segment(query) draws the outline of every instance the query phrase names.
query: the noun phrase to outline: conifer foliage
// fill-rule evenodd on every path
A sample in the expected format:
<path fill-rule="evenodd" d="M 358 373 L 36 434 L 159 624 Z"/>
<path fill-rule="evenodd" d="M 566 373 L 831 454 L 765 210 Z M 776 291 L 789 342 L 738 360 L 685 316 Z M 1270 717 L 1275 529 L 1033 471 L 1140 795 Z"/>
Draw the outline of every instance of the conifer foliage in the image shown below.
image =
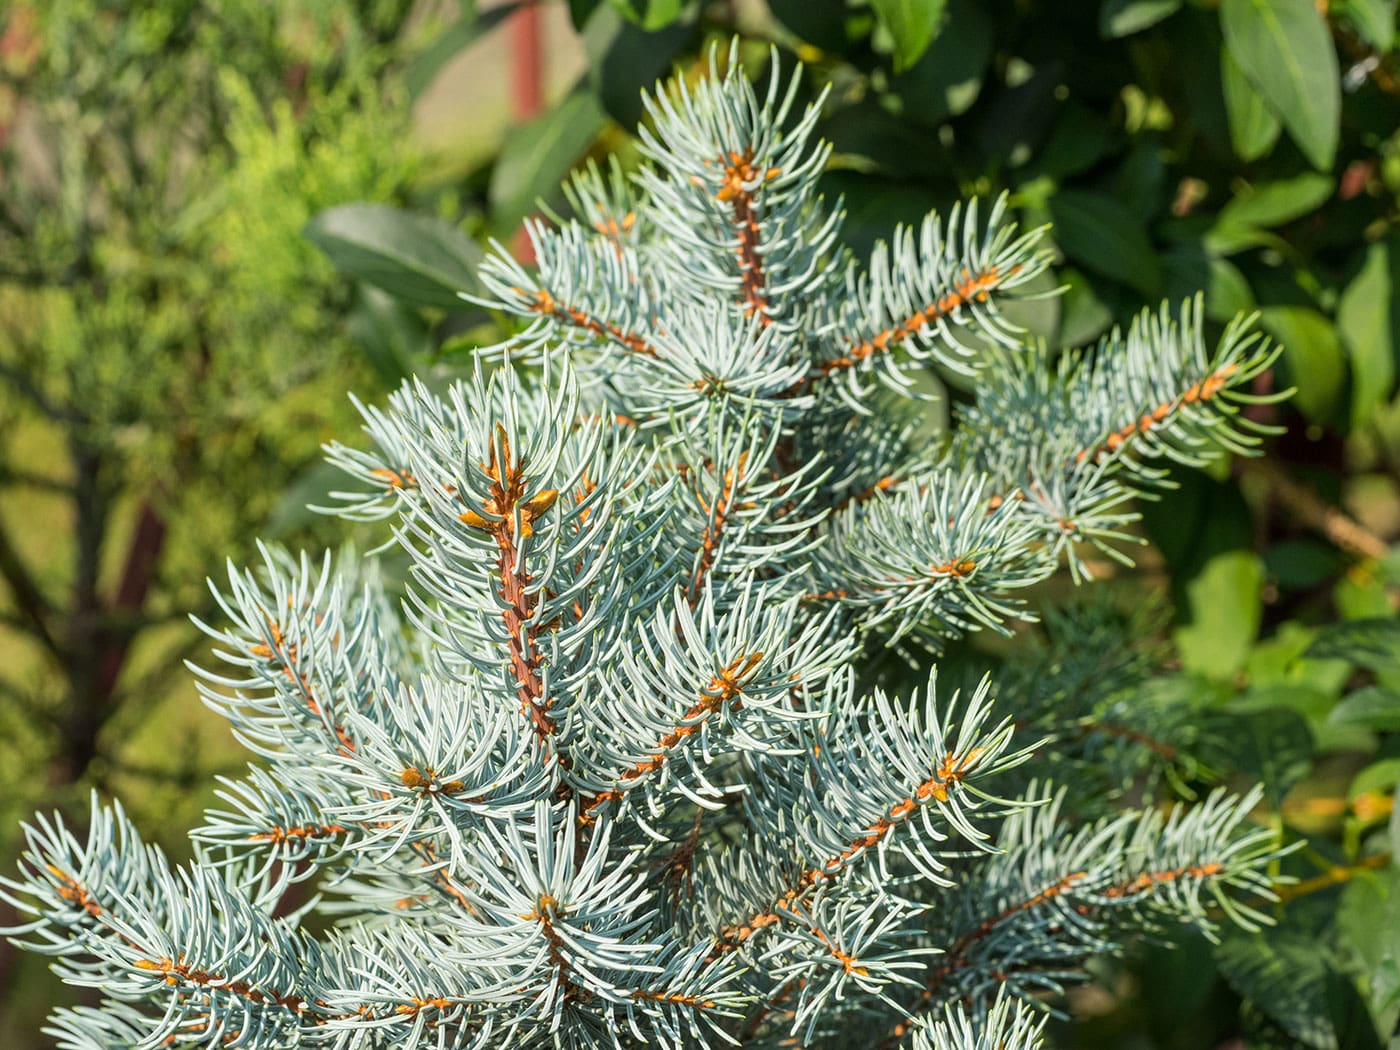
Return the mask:
<path fill-rule="evenodd" d="M 205 696 L 258 759 L 193 834 L 197 860 L 177 867 L 141 839 L 118 805 L 95 804 L 85 832 L 45 817 L 30 823 L 21 871 L 2 886 L 29 921 L 11 933 L 70 982 L 100 989 L 102 1006 L 58 1011 L 51 1026 L 63 1047 L 490 1047 L 775 1046 L 963 1048 L 1041 1046 L 1044 1009 L 1089 957 L 1118 950 L 1129 935 L 1260 920 L 1274 840 L 1247 820 L 1256 798 L 1217 793 L 1190 806 L 1119 809 L 1046 783 L 1075 734 L 1052 737 L 1057 664 L 1002 697 L 987 680 L 956 690 L 928 669 L 959 636 L 1026 618 L 1025 589 L 1065 567 L 1085 578 L 1099 553 L 1120 558 L 1133 495 L 1161 484 L 1167 462 L 1198 464 L 1256 441 L 1244 392 L 1274 355 L 1241 324 L 1208 345 L 1198 302 L 1149 315 L 1090 350 L 1050 359 L 1002 312 L 1051 261 L 1040 231 L 1017 231 L 1003 201 L 930 217 L 858 262 L 839 242 L 842 212 L 815 191 L 829 148 L 811 138 L 819 102 L 795 114 L 798 80 L 777 70 L 756 91 L 731 52 L 724 72 L 655 94 L 637 175 L 588 170 L 568 186 L 575 217 L 528 227 L 537 265 L 527 270 L 499 250 L 481 274 L 493 308 L 520 317 L 519 335 L 483 352 L 470 378 L 441 388 L 416 381 L 365 414 L 369 450 L 333 445 L 329 456 L 362 484 L 338 508 L 348 519 L 380 521 L 413 561 L 407 597 L 391 600 L 368 560 L 267 554 L 218 590 L 228 623 L 210 628 L 221 669 L 200 671 Z M 975 394 L 931 440 L 914 379 L 930 369 L 961 373 Z M 888 688 L 888 666 L 902 660 L 928 681 L 918 690 Z M 291 907 L 289 889 L 312 878 L 316 896 Z"/>

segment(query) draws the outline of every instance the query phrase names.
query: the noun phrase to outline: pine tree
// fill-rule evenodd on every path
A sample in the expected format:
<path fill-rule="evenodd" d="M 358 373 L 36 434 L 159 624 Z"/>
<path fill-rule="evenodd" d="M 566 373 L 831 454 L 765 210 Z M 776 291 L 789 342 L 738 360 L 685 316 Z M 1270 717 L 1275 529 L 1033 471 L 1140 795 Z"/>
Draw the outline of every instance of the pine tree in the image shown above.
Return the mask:
<path fill-rule="evenodd" d="M 1057 617 L 1048 651 L 1027 652 L 999 700 L 989 681 L 940 682 L 935 663 L 962 636 L 1031 618 L 1026 589 L 1068 566 L 1077 580 L 1131 539 L 1132 498 L 1161 488 L 1168 460 L 1195 466 L 1257 442 L 1246 390 L 1275 355 L 1240 322 L 1208 346 L 1199 302 L 1148 315 L 1089 350 L 1053 356 L 1028 342 L 1003 311 L 1052 261 L 1042 231 L 1018 232 L 1003 200 L 899 230 L 862 265 L 839 242 L 842 212 L 816 192 L 830 148 L 812 140 L 820 99 L 796 115 L 797 76 L 754 89 L 731 51 L 725 72 L 650 97 L 640 172 L 586 170 L 567 187 L 574 217 L 529 225 L 536 266 L 527 271 L 499 248 L 482 272 L 492 308 L 522 319 L 519 333 L 452 385 L 407 384 L 383 408 L 363 407 L 370 450 L 333 445 L 328 455 L 365 488 L 344 493 L 339 514 L 382 522 L 413 562 L 406 598 L 394 600 L 369 560 L 266 553 L 257 569 L 232 568 L 219 596 L 228 625 L 207 627 L 224 671 L 200 670 L 205 695 L 258 760 L 193 834 L 196 861 L 178 867 L 143 842 L 119 806 L 95 803 L 85 835 L 55 817 L 30 823 L 21 873 L 3 891 L 30 921 L 11 932 L 72 983 L 100 989 L 102 1007 L 59 1010 L 51 1027 L 65 1048 L 187 1045 L 376 1047 L 903 1046 L 938 1049 L 1042 1046 L 1043 1004 L 1131 936 L 1265 920 L 1274 837 L 1248 820 L 1258 796 L 1217 792 L 1191 805 L 1131 807 L 1116 792 L 1103 741 L 1131 746 L 1146 735 L 1084 718 L 1110 708 L 1131 723 L 1134 651 L 1092 616 Z M 961 374 L 973 394 L 931 438 L 917 379 L 931 370 Z M 1084 798 L 1045 779 L 1081 766 L 1110 771 Z M 289 890 L 310 879 L 316 896 L 289 907 Z M 1136 769 L 1162 757 L 1136 747 Z"/>

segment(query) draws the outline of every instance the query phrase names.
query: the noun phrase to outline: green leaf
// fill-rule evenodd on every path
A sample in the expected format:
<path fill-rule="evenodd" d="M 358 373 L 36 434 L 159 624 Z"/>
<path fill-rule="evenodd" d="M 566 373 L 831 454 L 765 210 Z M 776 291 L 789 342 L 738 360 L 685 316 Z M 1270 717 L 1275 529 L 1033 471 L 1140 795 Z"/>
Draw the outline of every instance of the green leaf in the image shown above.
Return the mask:
<path fill-rule="evenodd" d="M 590 23 L 594 15 L 604 4 L 604 0 L 568 0 L 568 6 L 571 22 L 575 30 L 582 33 Z"/>
<path fill-rule="evenodd" d="M 1254 88 L 1228 50 L 1222 49 L 1220 53 L 1221 86 L 1231 143 L 1236 153 L 1242 160 L 1251 161 L 1259 158 L 1272 149 L 1282 129 L 1282 123 L 1268 106 L 1262 94 Z"/>
<path fill-rule="evenodd" d="M 1049 208 L 1054 225 L 1052 236 L 1065 254 L 1091 270 L 1129 285 L 1149 297 L 1157 297 L 1162 284 L 1162 273 L 1159 261 L 1141 221 L 1117 201 L 1099 194 L 1075 190 L 1063 190 L 1050 199 Z"/>
<path fill-rule="evenodd" d="M 1400 758 L 1387 758 L 1371 763 L 1359 772 L 1352 781 L 1348 789 L 1348 799 L 1353 799 L 1362 794 L 1379 791 L 1384 792 L 1400 785 Z"/>
<path fill-rule="evenodd" d="M 585 49 L 589 58 L 589 81 L 608 116 L 624 127 L 634 129 L 643 116 L 642 91 L 671 69 L 673 59 L 691 42 L 693 27 L 688 20 L 682 19 L 654 32 L 625 20 L 612 9 L 607 7 L 592 19 L 583 35 Z"/>
<path fill-rule="evenodd" d="M 1264 557 L 1270 575 L 1284 589 L 1297 590 L 1314 587 L 1343 571 L 1347 564 L 1345 558 L 1331 545 L 1315 539 L 1292 539 L 1272 544 Z"/>
<path fill-rule="evenodd" d="M 1282 361 L 1289 384 L 1298 388 L 1293 400 L 1308 419 L 1329 425 L 1338 419 L 1346 385 L 1346 365 L 1336 330 L 1324 315 L 1308 307 L 1292 306 L 1271 306 L 1261 310 L 1261 326 L 1284 346 Z"/>
<path fill-rule="evenodd" d="M 478 290 L 476 272 L 483 256 L 477 244 L 460 230 L 439 219 L 383 205 L 358 203 L 339 206 L 317 214 L 306 225 L 302 233 L 328 255 L 338 270 L 377 287 L 405 302 L 451 310 L 463 307 L 458 292 Z"/>
<path fill-rule="evenodd" d="M 1380 673 L 1400 673 L 1400 620 L 1385 618 L 1374 618 L 1330 625 L 1324 628 L 1305 652 L 1305 657 L 1319 659 L 1341 659 Z"/>
<path fill-rule="evenodd" d="M 1314 211 L 1332 196 L 1335 184 L 1331 176 L 1317 173 L 1305 172 L 1293 178 L 1259 184 L 1237 191 L 1233 199 L 1221 207 L 1218 220 L 1223 224 L 1237 224 L 1268 228 L 1281 225 Z"/>
<path fill-rule="evenodd" d="M 1343 0 L 1329 8 L 1352 25 L 1359 35 L 1379 51 L 1388 53 L 1396 44 L 1397 0 Z"/>
<path fill-rule="evenodd" d="M 652 31 L 666 27 L 679 18 L 683 8 L 683 0 L 609 0 L 612 6 L 629 21 L 648 31 Z"/>
<path fill-rule="evenodd" d="M 992 21 L 984 6 L 976 0 L 948 0 L 946 22 L 919 60 L 894 80 L 893 87 L 904 101 L 909 118 L 926 125 L 937 125 L 950 116 L 958 116 L 972 106 L 981 92 L 982 80 L 993 52 L 994 30 Z M 825 11 L 823 3 L 809 0 L 784 0 L 784 5 Z"/>
<path fill-rule="evenodd" d="M 1118 38 L 1144 30 L 1158 23 L 1177 11 L 1182 5 L 1182 0 L 1105 0 L 1099 14 L 1099 33 L 1106 39 Z"/>
<path fill-rule="evenodd" d="M 1184 587 L 1187 620 L 1175 633 L 1183 664 L 1188 670 L 1217 678 L 1229 677 L 1241 668 L 1258 633 L 1262 614 L 1261 592 L 1264 580 L 1263 567 L 1258 557 L 1248 550 L 1229 550 L 1213 555 Z"/>
<path fill-rule="evenodd" d="M 1039 152 L 1028 164 L 1023 178 L 1028 180 L 1038 175 L 1046 176 L 1057 182 L 1061 182 L 1094 166 L 1108 153 L 1113 145 L 1111 134 L 1101 116 L 1075 100 L 1071 99 L 1060 105 L 1048 137 Z"/>
<path fill-rule="evenodd" d="M 1079 271 L 1072 268 L 1064 268 L 1059 271 L 1060 284 L 1066 289 L 1061 299 L 1062 312 L 1058 342 L 1064 347 L 1077 347 L 1089 344 L 1109 329 L 1114 319 L 1113 312 L 1098 296 L 1089 280 Z"/>
<path fill-rule="evenodd" d="M 590 93 L 577 90 L 559 104 L 510 135 L 492 172 L 488 190 L 493 230 L 503 236 L 511 233 L 534 208 L 541 198 L 554 195 L 566 173 L 598 136 L 605 124 L 606 118 L 597 98 Z"/>
<path fill-rule="evenodd" d="M 1260 92 L 1313 166 L 1328 171 L 1334 163 L 1339 134 L 1341 101 L 1340 76 L 1335 49 L 1327 25 L 1314 0 L 1221 0 L 1221 24 L 1228 50 L 1243 73 Z"/>
<path fill-rule="evenodd" d="M 1337 929 L 1349 955 L 1359 960 L 1365 973 L 1372 1011 L 1378 1014 L 1400 1007 L 1400 938 L 1394 935 L 1400 928 L 1400 870 L 1392 865 L 1373 873 L 1367 873 L 1352 879 L 1343 890 L 1337 913 Z"/>
<path fill-rule="evenodd" d="M 334 492 L 370 492 L 370 488 L 348 475 L 338 465 L 321 461 L 310 465 L 284 490 L 278 503 L 261 532 L 266 539 L 275 540 L 282 538 L 319 520 L 324 520 L 324 515 L 309 509 L 313 506 L 329 506 L 335 503 L 330 494 Z"/>
<path fill-rule="evenodd" d="M 416 99 L 436 78 L 443 68 L 465 48 L 502 23 L 523 5 L 519 3 L 509 3 L 477 15 L 465 4 L 463 15 L 440 32 L 430 45 L 414 57 L 405 70 L 404 81 L 411 99 Z"/>
<path fill-rule="evenodd" d="M 406 307 L 387 293 L 370 285 L 362 285 L 360 296 L 347 320 L 348 332 L 371 365 L 388 386 L 396 387 L 414 373 L 414 358 L 426 354 L 431 347 L 429 331 L 416 311 Z"/>
<path fill-rule="evenodd" d="M 847 33 L 849 12 L 843 0 L 769 0 L 768 7 L 774 17 L 801 40 L 823 50 L 843 53 L 851 42 Z"/>
<path fill-rule="evenodd" d="M 894 48 L 894 67 L 897 73 L 909 69 L 923 54 L 936 36 L 944 11 L 946 0 L 872 0 L 872 6 L 879 24 L 891 37 Z"/>
<path fill-rule="evenodd" d="M 1332 712 L 1328 719 L 1334 723 L 1359 726 L 1378 732 L 1388 732 L 1400 730 L 1400 693 L 1382 686 L 1372 685 L 1363 688 L 1347 696 Z"/>
<path fill-rule="evenodd" d="M 1200 245 L 1183 245 L 1164 254 L 1162 258 L 1165 280 L 1164 297 L 1175 303 L 1204 289 L 1207 317 L 1224 324 L 1238 314 L 1254 311 L 1255 298 L 1245 277 L 1237 267 L 1228 260 L 1206 253 Z"/>
<path fill-rule="evenodd" d="M 1351 416 L 1352 428 L 1364 426 L 1381 406 L 1390 400 L 1400 368 L 1400 238 L 1394 236 L 1369 246 L 1363 268 L 1342 294 L 1337 311 L 1337 326 L 1348 354 L 1353 374 Z"/>

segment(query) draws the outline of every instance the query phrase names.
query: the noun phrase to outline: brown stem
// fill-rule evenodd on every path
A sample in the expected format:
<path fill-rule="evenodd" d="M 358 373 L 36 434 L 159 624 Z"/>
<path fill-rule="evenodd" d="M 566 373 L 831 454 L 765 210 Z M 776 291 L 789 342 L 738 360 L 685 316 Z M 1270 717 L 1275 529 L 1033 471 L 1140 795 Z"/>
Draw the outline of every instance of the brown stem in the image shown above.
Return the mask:
<path fill-rule="evenodd" d="M 525 563 L 523 542 L 533 534 L 533 520 L 547 511 L 557 497 L 556 490 L 545 490 L 529 500 L 524 499 L 525 482 L 524 462 L 512 459 L 510 441 L 503 425 L 496 425 L 489 463 L 481 464 L 490 481 L 489 498 L 480 511 L 468 510 L 459 515 L 464 524 L 490 532 L 498 548 L 497 564 L 501 579 L 502 616 L 507 630 L 510 661 L 522 710 L 529 718 L 541 744 L 546 744 L 558 728 L 549 712 L 550 702 L 544 696 L 541 672 L 541 658 L 536 641 L 538 626 L 534 621 L 539 595 L 531 589 L 532 577 Z"/>
<path fill-rule="evenodd" d="M 723 532 L 728 523 L 730 512 L 735 509 L 734 499 L 737 488 L 744 482 L 748 453 L 741 454 L 736 465 L 725 472 L 722 489 L 712 506 L 704 506 L 710 517 L 702 535 L 700 557 L 687 591 L 688 604 L 694 609 L 699 602 L 705 580 L 715 561 Z"/>
<path fill-rule="evenodd" d="M 1296 481 L 1277 465 L 1265 459 L 1243 460 L 1238 465 L 1242 474 L 1255 476 L 1267 483 L 1270 493 L 1306 527 L 1320 533 L 1336 546 L 1354 557 L 1375 560 L 1383 558 L 1389 552 L 1389 544 L 1340 510 L 1327 503 L 1308 487 Z"/>

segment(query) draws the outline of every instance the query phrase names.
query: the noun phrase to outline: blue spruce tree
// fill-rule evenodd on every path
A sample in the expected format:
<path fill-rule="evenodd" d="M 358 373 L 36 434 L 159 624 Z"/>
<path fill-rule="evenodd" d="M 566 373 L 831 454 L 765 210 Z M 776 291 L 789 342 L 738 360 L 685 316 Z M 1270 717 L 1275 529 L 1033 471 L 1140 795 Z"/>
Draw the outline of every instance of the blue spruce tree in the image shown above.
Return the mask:
<path fill-rule="evenodd" d="M 947 683 L 928 669 L 956 638 L 1028 617 L 1026 589 L 1064 568 L 1084 579 L 1093 554 L 1121 558 L 1133 497 L 1163 482 L 1167 462 L 1197 465 L 1255 443 L 1243 391 L 1274 357 L 1242 323 L 1208 346 L 1199 302 L 1149 315 L 1090 350 L 1049 358 L 1002 312 L 1049 264 L 1039 231 L 1018 232 L 1002 202 L 927 218 L 858 262 L 838 239 L 843 213 L 815 191 L 830 148 L 812 138 L 818 103 L 794 115 L 797 78 L 755 91 L 731 54 L 725 74 L 655 94 L 636 176 L 590 170 L 568 185 L 574 218 L 528 228 L 538 266 L 527 271 L 499 250 L 482 272 L 491 308 L 520 317 L 519 335 L 481 353 L 471 377 L 442 390 L 409 383 L 382 408 L 364 407 L 369 450 L 333 445 L 329 456 L 362 484 L 338 509 L 348 519 L 382 521 L 413 563 L 407 598 L 391 601 L 369 561 L 267 554 L 261 567 L 231 570 L 220 597 L 228 624 L 208 627 L 224 669 L 200 671 L 205 695 L 257 759 L 194 833 L 196 861 L 177 867 L 142 840 L 119 806 L 95 803 L 81 835 L 55 816 L 30 823 L 21 871 L 2 892 L 28 920 L 10 935 L 50 956 L 61 979 L 101 990 L 101 1007 L 58 1010 L 50 1027 L 62 1047 L 911 1047 L 936 1050 L 1040 1047 L 1045 1009 L 1091 956 L 1117 951 L 1129 936 L 1261 921 L 1275 841 L 1248 819 L 1257 798 L 1219 792 L 1188 806 L 1131 808 L 1113 795 L 1114 767 L 1159 768 L 1161 757 L 1132 726 L 1133 649 L 1097 613 L 1057 616 L 1050 650 L 1023 658 L 999 697 L 990 682 Z M 975 394 L 931 441 L 912 377 L 931 368 L 962 374 Z M 917 691 L 889 687 L 901 662 L 928 681 Z M 1065 793 L 1078 782 L 1081 768 L 1102 777 L 1102 790 Z M 288 890 L 309 879 L 315 896 L 289 909 Z"/>

